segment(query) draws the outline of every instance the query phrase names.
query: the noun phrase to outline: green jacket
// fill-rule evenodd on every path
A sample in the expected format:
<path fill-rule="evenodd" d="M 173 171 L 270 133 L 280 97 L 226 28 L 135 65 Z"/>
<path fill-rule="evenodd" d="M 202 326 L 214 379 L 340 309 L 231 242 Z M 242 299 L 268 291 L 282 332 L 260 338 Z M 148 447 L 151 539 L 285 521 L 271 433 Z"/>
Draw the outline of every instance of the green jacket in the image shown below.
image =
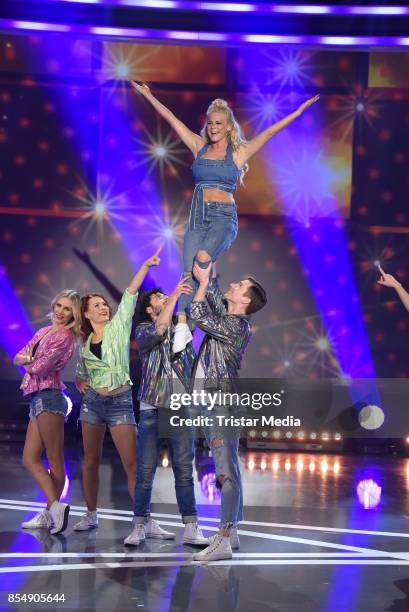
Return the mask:
<path fill-rule="evenodd" d="M 92 332 L 80 349 L 76 372 L 76 376 L 88 382 L 92 389 L 105 388 L 113 390 L 126 384 L 132 384 L 129 374 L 129 359 L 131 326 L 138 294 L 132 295 L 126 289 L 116 312 L 106 325 L 103 332 L 101 352 L 101 359 L 97 358 L 90 350 Z"/>

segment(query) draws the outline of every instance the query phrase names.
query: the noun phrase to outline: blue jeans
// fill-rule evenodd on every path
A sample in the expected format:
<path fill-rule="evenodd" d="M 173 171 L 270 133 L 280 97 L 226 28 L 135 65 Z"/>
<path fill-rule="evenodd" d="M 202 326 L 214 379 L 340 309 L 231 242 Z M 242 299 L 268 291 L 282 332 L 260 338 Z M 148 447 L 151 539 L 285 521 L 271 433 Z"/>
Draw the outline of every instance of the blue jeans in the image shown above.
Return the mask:
<path fill-rule="evenodd" d="M 140 411 L 140 419 L 138 427 L 137 468 L 134 502 L 134 520 L 138 523 L 144 523 L 149 518 L 152 487 L 157 466 L 159 451 L 165 438 L 159 438 L 158 431 L 158 409 L 148 409 Z M 172 467 L 174 474 L 176 496 L 180 514 L 184 523 L 197 522 L 197 514 L 194 490 L 193 472 L 194 444 L 193 430 L 182 432 L 178 437 L 166 438 L 169 447 Z"/>
<path fill-rule="evenodd" d="M 196 253 L 200 250 L 206 251 L 210 256 L 212 261 L 216 261 L 223 253 L 227 251 L 236 238 L 238 230 L 238 223 L 236 205 L 227 203 L 211 202 L 204 205 L 203 220 L 200 219 L 196 224 L 195 229 L 190 230 L 188 225 L 185 233 L 183 249 L 183 256 L 184 274 L 191 273 Z M 193 289 L 192 294 L 188 295 L 182 295 L 179 300 L 178 307 L 178 313 L 184 313 L 187 307 L 193 299 L 198 287 L 197 281 L 191 276 L 187 282 Z"/>
<path fill-rule="evenodd" d="M 234 412 L 227 407 L 215 406 L 212 411 L 208 411 L 206 406 L 201 406 L 201 415 L 212 418 L 214 424 L 204 427 L 206 439 L 213 456 L 215 465 L 217 486 L 221 489 L 221 510 L 220 527 L 231 527 L 243 519 L 243 494 L 242 481 L 239 463 L 238 450 L 241 430 L 241 426 L 224 426 L 219 424 L 215 416 L 234 416 Z M 223 482 L 219 481 L 223 476 Z"/>
<path fill-rule="evenodd" d="M 130 389 L 116 395 L 108 396 L 103 396 L 99 394 L 90 387 L 85 393 L 82 399 L 80 414 L 80 420 L 93 425 L 105 424 L 110 427 L 118 425 L 136 425 L 133 408 L 132 393 Z"/>
<path fill-rule="evenodd" d="M 65 417 L 67 413 L 68 406 L 65 397 L 60 389 L 44 389 L 30 394 L 30 408 L 29 415 L 30 419 L 36 419 L 43 411 Z"/>

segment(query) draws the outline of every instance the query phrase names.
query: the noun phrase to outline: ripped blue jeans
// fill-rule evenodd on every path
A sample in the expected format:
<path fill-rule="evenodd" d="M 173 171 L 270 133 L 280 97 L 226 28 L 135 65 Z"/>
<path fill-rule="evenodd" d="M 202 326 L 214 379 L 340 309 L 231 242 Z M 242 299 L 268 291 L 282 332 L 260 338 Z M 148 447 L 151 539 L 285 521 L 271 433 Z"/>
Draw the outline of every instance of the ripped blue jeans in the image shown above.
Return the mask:
<path fill-rule="evenodd" d="M 200 250 L 206 251 L 210 256 L 212 261 L 216 261 L 223 253 L 227 251 L 236 238 L 238 230 L 238 223 L 236 205 L 232 203 L 211 202 L 204 205 L 203 220 L 199 219 L 194 230 L 187 227 L 184 239 L 183 252 L 183 264 L 184 274 L 191 273 L 196 253 Z M 187 307 L 193 299 L 198 287 L 197 282 L 191 275 L 187 282 L 193 289 L 192 293 L 188 295 L 183 294 L 180 298 L 178 304 L 178 314 L 184 314 Z"/>
<path fill-rule="evenodd" d="M 234 416 L 234 412 L 227 407 L 216 406 L 209 412 L 206 406 L 201 406 L 201 415 L 212 418 L 214 424 L 204 427 L 205 435 L 214 460 L 216 473 L 216 482 L 221 491 L 221 508 L 220 527 L 231 527 L 243 519 L 243 491 L 238 452 L 241 430 L 241 426 L 226 426 L 220 423 L 216 417 L 225 417 Z"/>

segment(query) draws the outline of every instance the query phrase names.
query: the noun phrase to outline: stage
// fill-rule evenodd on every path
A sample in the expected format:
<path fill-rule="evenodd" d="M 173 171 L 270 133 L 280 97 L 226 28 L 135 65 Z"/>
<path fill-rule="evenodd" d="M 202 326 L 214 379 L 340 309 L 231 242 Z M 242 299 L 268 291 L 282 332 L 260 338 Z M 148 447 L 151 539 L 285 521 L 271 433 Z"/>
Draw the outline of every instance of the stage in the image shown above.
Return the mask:
<path fill-rule="evenodd" d="M 131 508 L 121 467 L 114 451 L 108 445 L 100 471 L 99 528 L 90 532 L 73 532 L 72 526 L 84 510 L 80 479 L 81 451 L 76 447 L 67 448 L 66 462 L 71 510 L 68 528 L 64 534 L 53 536 L 44 530 L 24 531 L 18 526 L 43 504 L 31 479 L 21 467 L 21 446 L 4 444 L 0 449 L 0 476 L 2 484 L 1 515 L 1 605 L 14 609 L 122 610 L 131 609 L 204 612 L 218 610 L 321 611 L 407 611 L 409 603 L 409 459 L 401 457 L 363 457 L 328 454 L 241 452 L 241 465 L 244 484 L 245 520 L 239 525 L 240 551 L 233 551 L 233 559 L 201 565 L 191 561 L 193 547 L 181 544 L 182 527 L 175 502 L 173 475 L 166 452 L 162 453 L 153 491 L 153 515 L 162 526 L 176 533 L 176 541 L 148 540 L 135 549 L 123 546 L 123 540 L 130 532 Z M 200 520 L 206 534 L 212 535 L 217 529 L 218 500 L 216 491 L 204 476 L 212 473 L 208 471 L 195 483 Z M 41 594 L 59 596 L 59 603 L 34 603 Z M 195 467 L 212 465 L 209 458 L 198 449 Z M 32 598 L 17 604 L 7 603 L 7 596 L 12 593 Z M 358 496 L 359 482 L 373 482 L 362 496 Z M 365 503 L 377 507 L 364 509 Z"/>

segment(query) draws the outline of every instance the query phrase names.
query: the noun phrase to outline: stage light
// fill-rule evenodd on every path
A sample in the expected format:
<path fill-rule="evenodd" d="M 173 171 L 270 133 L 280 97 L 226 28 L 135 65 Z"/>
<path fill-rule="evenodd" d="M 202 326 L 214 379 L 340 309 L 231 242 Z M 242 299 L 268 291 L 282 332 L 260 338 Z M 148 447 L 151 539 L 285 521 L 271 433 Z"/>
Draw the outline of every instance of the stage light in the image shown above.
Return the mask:
<path fill-rule="evenodd" d="M 272 468 L 274 471 L 278 471 L 279 467 L 279 463 L 278 459 L 274 458 L 276 459 L 273 459 L 272 464 Z"/>
<path fill-rule="evenodd" d="M 335 433 L 334 438 L 334 440 L 339 441 L 343 438 L 342 437 L 341 434 L 337 433 Z"/>
<path fill-rule="evenodd" d="M 70 397 L 65 393 L 63 393 L 67 406 L 67 410 L 66 417 L 64 418 L 68 418 L 68 417 L 72 411 L 73 405 L 73 403 Z"/>
<path fill-rule="evenodd" d="M 248 462 L 248 469 L 251 471 L 253 471 L 255 467 L 255 463 L 253 459 L 250 459 Z"/>
<path fill-rule="evenodd" d="M 317 438 L 317 434 L 314 432 L 313 431 L 310 435 L 310 439 L 315 440 Z"/>
<path fill-rule="evenodd" d="M 314 472 L 316 467 L 314 461 L 311 461 L 309 464 L 309 470 L 312 472 Z"/>
<path fill-rule="evenodd" d="M 130 66 L 124 62 L 120 62 L 116 67 L 115 72 L 117 77 L 121 78 L 122 79 L 128 79 L 130 75 Z"/>
<path fill-rule="evenodd" d="M 169 465 L 169 460 L 167 456 L 164 456 L 162 460 L 162 467 L 167 468 Z"/>
<path fill-rule="evenodd" d="M 339 462 L 335 461 L 337 462 L 334 462 L 334 464 L 333 468 L 334 474 L 338 474 L 340 470 L 340 466 Z"/>
<path fill-rule="evenodd" d="M 293 436 L 292 432 L 288 431 L 289 432 L 286 432 L 285 436 L 287 439 L 291 439 Z"/>
<path fill-rule="evenodd" d="M 165 227 L 163 231 L 163 234 L 164 238 L 168 239 L 172 239 L 174 237 L 174 233 L 171 227 Z"/>
<path fill-rule="evenodd" d="M 291 462 L 288 460 L 287 459 L 284 465 L 286 471 L 289 471 L 291 468 Z"/>
<path fill-rule="evenodd" d="M 356 105 L 356 107 L 355 107 L 358 112 L 363 112 L 365 110 L 365 106 L 363 102 L 361 101 L 359 101 Z"/>
<path fill-rule="evenodd" d="M 266 470 L 267 464 L 265 460 L 263 459 L 260 464 L 260 468 L 263 472 L 264 471 Z"/>
<path fill-rule="evenodd" d="M 163 146 L 159 145 L 153 148 L 153 153 L 156 157 L 161 158 L 165 158 L 167 154 L 167 149 Z"/>
<path fill-rule="evenodd" d="M 321 471 L 324 475 L 325 474 L 328 472 L 328 462 L 326 460 L 322 460 L 321 463 Z"/>
<path fill-rule="evenodd" d="M 268 432 L 264 430 L 263 430 L 261 434 L 261 437 L 265 438 L 268 437 Z"/>
<path fill-rule="evenodd" d="M 409 444 L 409 436 L 407 437 L 406 438 L 406 443 Z"/>
<path fill-rule="evenodd" d="M 273 434 L 272 435 L 273 438 L 276 439 L 280 439 L 281 435 L 281 432 L 278 430 L 274 430 Z"/>
<path fill-rule="evenodd" d="M 298 438 L 303 439 L 305 438 L 305 433 L 302 431 L 298 433 Z"/>
<path fill-rule="evenodd" d="M 320 337 L 316 342 L 316 347 L 321 351 L 327 351 L 330 349 L 330 345 L 327 338 L 323 337 Z"/>
<path fill-rule="evenodd" d="M 256 431 L 254 430 L 250 430 L 249 433 L 249 437 L 254 438 L 256 437 Z"/>
<path fill-rule="evenodd" d="M 328 441 L 329 439 L 329 434 L 327 432 L 323 432 L 321 435 L 321 439 L 325 441 Z"/>
<path fill-rule="evenodd" d="M 301 472 L 303 470 L 304 466 L 303 462 L 300 458 L 297 462 L 297 463 L 296 467 L 298 472 Z"/>
<path fill-rule="evenodd" d="M 366 479 L 359 482 L 357 486 L 356 491 L 359 501 L 365 509 L 371 509 L 375 508 L 380 504 L 381 498 L 382 488 L 372 479 Z"/>
<path fill-rule="evenodd" d="M 361 427 L 367 430 L 375 430 L 380 428 L 384 422 L 385 418 L 385 415 L 383 411 L 379 406 L 373 405 L 368 405 L 363 407 L 360 411 L 358 415 L 358 419 Z"/>
<path fill-rule="evenodd" d="M 283 364 L 285 368 L 287 368 L 291 366 L 291 363 L 287 360 L 285 360 Z"/>
<path fill-rule="evenodd" d="M 381 261 L 377 259 L 373 262 L 374 266 L 374 267 L 379 268 L 380 265 L 381 267 Z"/>

